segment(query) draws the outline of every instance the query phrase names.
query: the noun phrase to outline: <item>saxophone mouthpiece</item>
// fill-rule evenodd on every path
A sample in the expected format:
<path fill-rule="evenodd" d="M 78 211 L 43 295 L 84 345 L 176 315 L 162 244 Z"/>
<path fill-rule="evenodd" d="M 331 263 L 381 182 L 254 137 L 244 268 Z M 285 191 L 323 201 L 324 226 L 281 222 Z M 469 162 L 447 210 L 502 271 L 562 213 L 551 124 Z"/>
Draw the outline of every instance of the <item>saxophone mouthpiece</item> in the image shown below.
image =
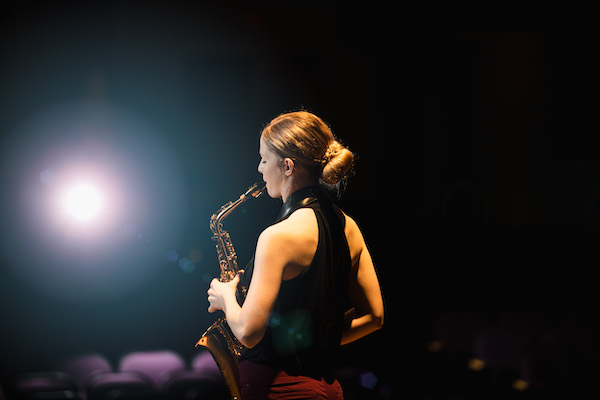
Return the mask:
<path fill-rule="evenodd" d="M 266 187 L 266 184 L 262 184 L 258 182 L 255 182 L 242 196 L 242 197 L 253 196 L 251 197 L 257 198 L 262 194 Z"/>

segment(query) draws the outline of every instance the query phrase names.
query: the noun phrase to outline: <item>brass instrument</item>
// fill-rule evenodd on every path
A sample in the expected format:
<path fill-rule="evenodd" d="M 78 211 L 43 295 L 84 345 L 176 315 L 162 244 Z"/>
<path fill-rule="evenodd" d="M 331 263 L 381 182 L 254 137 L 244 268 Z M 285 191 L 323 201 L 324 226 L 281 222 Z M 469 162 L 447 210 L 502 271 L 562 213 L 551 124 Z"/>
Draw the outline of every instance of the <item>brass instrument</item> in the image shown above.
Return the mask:
<path fill-rule="evenodd" d="M 239 381 L 238 360 L 244 347 L 234 335 L 228 325 L 225 316 L 214 322 L 204 333 L 195 346 L 202 346 L 208 349 L 217 363 L 229 389 L 232 399 L 241 400 Z M 241 204 L 250 198 L 257 198 L 263 193 L 265 186 L 258 183 L 254 184 L 235 201 L 227 203 L 210 217 L 210 228 L 214 235 L 212 240 L 215 240 L 220 269 L 220 282 L 229 282 L 234 278 L 239 270 L 237 262 L 237 256 L 228 232 L 222 229 L 222 221 Z M 246 296 L 247 288 L 240 282 L 236 294 L 237 301 L 242 304 Z"/>

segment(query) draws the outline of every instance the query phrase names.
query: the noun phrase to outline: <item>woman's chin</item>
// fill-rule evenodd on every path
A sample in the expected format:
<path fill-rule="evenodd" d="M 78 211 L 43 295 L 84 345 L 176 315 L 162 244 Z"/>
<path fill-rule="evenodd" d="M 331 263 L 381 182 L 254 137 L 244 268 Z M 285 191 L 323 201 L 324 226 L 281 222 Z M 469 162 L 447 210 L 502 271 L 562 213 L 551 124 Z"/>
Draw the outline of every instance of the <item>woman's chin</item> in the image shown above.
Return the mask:
<path fill-rule="evenodd" d="M 267 183 L 266 188 L 266 192 L 269 196 L 270 197 L 274 199 L 279 198 L 281 198 L 281 196 L 279 193 L 275 193 L 272 189 L 270 189 Z"/>

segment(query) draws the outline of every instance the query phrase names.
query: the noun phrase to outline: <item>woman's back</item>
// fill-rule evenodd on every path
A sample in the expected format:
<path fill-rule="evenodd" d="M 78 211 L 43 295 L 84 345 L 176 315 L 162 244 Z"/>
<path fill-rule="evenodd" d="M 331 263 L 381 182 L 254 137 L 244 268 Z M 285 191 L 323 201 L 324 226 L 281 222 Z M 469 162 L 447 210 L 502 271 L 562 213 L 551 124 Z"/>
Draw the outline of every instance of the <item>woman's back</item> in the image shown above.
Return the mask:
<path fill-rule="evenodd" d="M 260 342 L 243 356 L 244 359 L 278 367 L 292 374 L 320 377 L 331 375 L 330 363 L 332 354 L 340 345 L 344 321 L 344 312 L 349 306 L 347 295 L 348 279 L 351 269 L 351 258 L 345 232 L 346 216 L 317 187 L 301 189 L 293 194 L 288 203 L 293 205 L 288 214 L 283 216 L 281 221 L 269 228 L 276 231 L 280 240 L 271 242 L 278 247 L 267 251 L 280 251 L 292 255 L 284 270 L 281 284 L 265 334 Z"/>

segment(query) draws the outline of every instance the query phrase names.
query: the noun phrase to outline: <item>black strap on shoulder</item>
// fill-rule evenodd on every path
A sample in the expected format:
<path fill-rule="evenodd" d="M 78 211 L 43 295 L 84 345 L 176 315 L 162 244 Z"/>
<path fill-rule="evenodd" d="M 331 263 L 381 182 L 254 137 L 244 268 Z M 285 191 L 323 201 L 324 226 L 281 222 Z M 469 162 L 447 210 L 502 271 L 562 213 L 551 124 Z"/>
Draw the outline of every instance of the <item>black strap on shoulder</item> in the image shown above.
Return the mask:
<path fill-rule="evenodd" d="M 319 196 L 323 196 L 322 190 L 317 186 L 311 186 L 309 187 L 301 188 L 292 194 L 282 206 L 278 217 L 276 221 L 277 223 L 287 218 L 291 214 L 298 209 L 305 207 L 310 204 L 318 200 Z"/>

